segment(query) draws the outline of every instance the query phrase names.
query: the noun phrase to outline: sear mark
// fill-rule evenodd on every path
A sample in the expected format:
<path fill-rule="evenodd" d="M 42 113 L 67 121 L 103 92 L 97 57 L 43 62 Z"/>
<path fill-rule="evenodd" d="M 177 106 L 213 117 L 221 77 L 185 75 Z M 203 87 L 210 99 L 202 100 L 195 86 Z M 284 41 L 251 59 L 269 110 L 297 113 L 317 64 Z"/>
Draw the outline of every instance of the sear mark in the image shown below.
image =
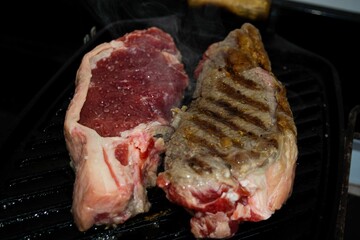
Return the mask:
<path fill-rule="evenodd" d="M 228 65 L 226 68 L 226 71 L 230 74 L 231 78 L 232 81 L 235 82 L 248 89 L 257 90 L 262 90 L 262 88 L 255 82 L 251 80 L 247 79 L 243 76 L 239 74 L 234 71 L 233 67 Z"/>
<path fill-rule="evenodd" d="M 264 130 L 267 130 L 267 128 L 261 119 L 259 118 L 246 113 L 229 103 L 223 100 L 219 100 L 213 103 L 225 110 L 230 114 L 238 117 L 249 123 L 251 123 L 256 126 Z"/>
<path fill-rule="evenodd" d="M 252 106 L 263 112 L 268 112 L 269 110 L 269 106 L 264 103 L 261 102 L 253 99 L 243 94 L 232 86 L 224 82 L 220 82 L 220 81 L 216 83 L 217 90 L 218 90 L 223 93 L 227 96 L 237 101 L 239 101 L 250 106 Z"/>
<path fill-rule="evenodd" d="M 193 169 L 197 174 L 202 175 L 203 173 L 210 174 L 212 173 L 212 167 L 208 164 L 200 159 L 196 157 L 191 157 L 188 161 L 188 163 L 189 167 Z"/>

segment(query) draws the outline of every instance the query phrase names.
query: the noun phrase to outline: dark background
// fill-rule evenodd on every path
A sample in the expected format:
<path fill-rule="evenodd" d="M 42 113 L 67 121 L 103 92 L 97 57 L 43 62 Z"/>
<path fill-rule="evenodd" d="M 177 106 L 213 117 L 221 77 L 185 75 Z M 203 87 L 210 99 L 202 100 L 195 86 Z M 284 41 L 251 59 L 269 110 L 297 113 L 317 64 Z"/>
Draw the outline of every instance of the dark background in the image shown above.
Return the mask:
<path fill-rule="evenodd" d="M 67 0 L 53 2 L 43 1 L 21 1 L 7 1 L 0 11 L 1 28 L 0 33 L 0 44 L 2 60 L 2 75 L 0 101 L 0 115 L 1 131 L 0 144 L 4 141 L 17 121 L 20 113 L 29 103 L 33 97 L 82 45 L 86 34 L 90 34 L 91 29 L 94 25 L 99 29 L 110 21 L 119 19 L 150 15 L 156 10 L 166 14 L 173 10 L 169 7 L 160 7 L 164 1 L 138 1 L 148 8 L 147 12 L 134 6 L 134 1 L 106 1 L 114 3 L 108 7 L 95 7 L 98 1 L 88 0 L 75 1 Z M 358 90 L 354 86 L 357 80 L 357 71 L 360 53 L 360 38 L 357 33 L 360 28 L 360 15 L 323 8 L 315 8 L 321 10 L 321 15 L 316 15 L 311 12 L 313 6 L 291 3 L 278 4 L 279 1 L 273 1 L 275 6 L 271 12 L 269 25 L 280 35 L 292 42 L 329 60 L 338 71 L 343 95 L 344 115 L 346 121 L 350 109 L 360 102 L 357 97 Z M 117 8 L 126 8 L 127 16 L 114 16 L 118 13 Z M 179 7 L 181 4 L 173 4 L 173 8 Z"/>
<path fill-rule="evenodd" d="M 99 30 L 109 22 L 120 19 L 146 16 L 151 16 L 155 10 L 166 14 L 178 7 L 184 7 L 179 3 L 173 3 L 169 8 L 161 3 L 169 1 L 137 1 L 148 8 L 139 8 L 134 6 L 134 1 L 108 1 L 113 3 L 109 6 L 96 6 L 96 1 L 80 1 L 64 0 L 62 1 L 8 1 L 1 7 L 0 14 L 1 27 L 0 32 L 0 47 L 2 62 L 1 72 L 2 76 L 0 91 L 0 146 L 4 143 L 30 108 L 34 98 L 50 81 L 56 74 L 83 45 L 85 36 L 90 34 L 91 29 L 94 25 Z M 360 50 L 359 43 L 360 15 L 346 12 L 294 3 L 280 3 L 280 1 L 273 1 L 274 5 L 266 25 L 278 34 L 293 43 L 325 58 L 331 62 L 337 70 L 341 85 L 343 112 L 339 112 L 339 117 L 344 118 L 345 124 L 344 131 L 346 130 L 348 114 L 355 105 L 360 104 L 359 91 L 355 86 L 359 80 L 358 74 Z M 359 231 L 352 226 L 359 224 L 359 199 L 353 196 L 349 196 L 348 210 L 345 239 L 360 239 Z M 117 9 L 126 9 L 126 14 L 120 17 Z M 319 10 L 314 15 L 313 9 Z"/>

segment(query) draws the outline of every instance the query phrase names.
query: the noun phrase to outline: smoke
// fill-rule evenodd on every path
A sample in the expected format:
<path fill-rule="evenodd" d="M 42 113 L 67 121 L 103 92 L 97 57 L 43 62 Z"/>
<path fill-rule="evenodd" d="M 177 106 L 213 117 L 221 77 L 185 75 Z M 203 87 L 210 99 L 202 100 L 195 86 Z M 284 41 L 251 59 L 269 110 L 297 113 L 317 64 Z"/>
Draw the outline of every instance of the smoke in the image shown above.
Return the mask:
<path fill-rule="evenodd" d="M 208 6 L 197 8 L 190 8 L 187 4 L 187 0 L 101 0 L 86 0 L 88 9 L 100 25 L 100 29 L 104 29 L 110 33 L 110 38 L 114 39 L 134 30 L 155 26 L 170 34 L 173 38 L 178 48 L 182 55 L 182 61 L 190 78 L 190 86 L 185 97 L 185 103 L 191 100 L 191 96 L 194 89 L 195 83 L 193 75 L 195 69 L 207 47 L 213 43 L 222 40 L 227 34 L 231 30 L 223 20 L 228 13 L 216 7 Z M 230 20 L 231 24 L 234 23 Z"/>
<path fill-rule="evenodd" d="M 98 22 L 104 26 L 121 20 L 138 19 L 142 19 L 167 16 L 172 15 L 180 12 L 185 5 L 186 7 L 186 1 L 182 0 L 175 1 L 163 0 L 86 0 L 85 4 L 92 14 L 98 21 Z"/>

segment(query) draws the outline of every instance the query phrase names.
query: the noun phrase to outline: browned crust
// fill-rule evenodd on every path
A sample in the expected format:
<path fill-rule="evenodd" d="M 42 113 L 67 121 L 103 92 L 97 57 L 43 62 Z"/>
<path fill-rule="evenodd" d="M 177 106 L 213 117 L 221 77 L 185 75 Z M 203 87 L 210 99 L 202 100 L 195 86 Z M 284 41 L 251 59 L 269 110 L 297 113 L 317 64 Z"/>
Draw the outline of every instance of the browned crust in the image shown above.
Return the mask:
<path fill-rule="evenodd" d="M 279 153 L 282 143 L 282 136 L 289 134 L 296 136 L 296 129 L 290 107 L 287 100 L 285 86 L 271 73 L 271 64 L 258 29 L 250 23 L 245 23 L 242 27 L 231 32 L 225 41 L 216 43 L 209 47 L 205 53 L 201 67 L 207 69 L 202 69 L 198 79 L 197 88 L 199 94 L 190 105 L 185 117 L 183 117 L 178 129 L 173 136 L 173 140 L 168 144 L 168 152 L 175 152 L 179 154 L 178 158 L 182 159 L 182 153 L 174 148 L 179 148 L 189 152 L 189 157 L 193 154 L 220 158 L 235 170 L 248 169 L 265 165 L 269 163 L 268 158 L 275 158 Z M 244 73 L 261 67 L 265 75 L 271 75 L 271 81 L 267 82 L 257 81 L 247 77 Z M 269 88 L 273 91 L 276 103 L 276 110 L 267 101 L 259 96 Z M 274 121 L 268 120 L 271 114 Z"/>
<path fill-rule="evenodd" d="M 254 20 L 259 19 L 264 19 L 268 17 L 270 6 L 271 0 L 188 0 L 189 5 L 195 7 L 206 5 L 208 4 L 217 6 L 222 7 L 242 17 L 246 17 L 246 18 Z"/>
<path fill-rule="evenodd" d="M 229 51 L 227 59 L 227 69 L 231 69 L 230 71 L 234 73 L 240 73 L 246 70 L 256 67 L 261 67 L 266 70 L 270 72 L 271 70 L 271 64 L 267 53 L 265 50 L 259 30 L 251 24 L 245 23 L 237 33 L 236 35 L 238 44 L 237 48 L 234 48 Z"/>
<path fill-rule="evenodd" d="M 278 89 L 279 89 L 278 93 L 276 96 L 278 105 L 277 116 L 277 125 L 279 129 L 279 131 L 284 132 L 288 130 L 292 132 L 293 135 L 297 136 L 297 130 L 293 120 L 293 115 L 289 104 L 287 98 L 286 91 L 285 87 L 281 85 Z"/>

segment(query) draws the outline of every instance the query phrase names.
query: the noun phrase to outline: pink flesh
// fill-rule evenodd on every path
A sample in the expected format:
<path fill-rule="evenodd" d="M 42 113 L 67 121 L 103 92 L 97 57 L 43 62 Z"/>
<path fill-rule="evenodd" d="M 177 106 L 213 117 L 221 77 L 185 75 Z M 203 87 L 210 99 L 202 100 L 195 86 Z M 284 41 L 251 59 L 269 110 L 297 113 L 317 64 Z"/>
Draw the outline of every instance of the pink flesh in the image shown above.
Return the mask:
<path fill-rule="evenodd" d="M 160 160 L 159 154 L 164 152 L 164 140 L 153 137 L 159 129 L 168 127 L 171 115 L 171 108 L 179 105 L 188 82 L 188 78 L 180 61 L 181 57 L 171 37 L 155 27 L 142 31 L 135 31 L 109 43 L 104 43 L 85 55 L 77 74 L 77 87 L 73 98 L 66 115 L 64 126 L 66 142 L 76 174 L 74 189 L 72 211 L 75 222 L 80 231 L 85 231 L 95 224 L 117 225 L 122 223 L 131 217 L 149 210 L 150 205 L 146 195 L 146 188 L 155 185 L 156 173 Z M 119 136 L 123 130 L 128 130 L 125 137 Z"/>
<path fill-rule="evenodd" d="M 178 104 L 182 96 L 182 91 L 187 83 L 186 77 L 183 72 L 181 64 L 174 64 L 166 69 L 164 66 L 170 65 L 168 56 L 163 51 L 172 53 L 175 52 L 172 45 L 162 39 L 148 34 L 141 37 L 134 35 L 125 40 L 124 37 L 119 39 L 126 41 L 124 47 L 113 51 L 110 57 L 101 60 L 97 62 L 96 68 L 92 70 L 92 76 L 90 86 L 86 100 L 80 114 L 80 118 L 79 123 L 95 130 L 103 137 L 118 136 L 120 132 L 131 129 L 139 124 L 163 119 L 169 121 L 171 117 L 171 107 Z M 183 81 L 168 81 L 171 79 L 183 79 Z"/>

